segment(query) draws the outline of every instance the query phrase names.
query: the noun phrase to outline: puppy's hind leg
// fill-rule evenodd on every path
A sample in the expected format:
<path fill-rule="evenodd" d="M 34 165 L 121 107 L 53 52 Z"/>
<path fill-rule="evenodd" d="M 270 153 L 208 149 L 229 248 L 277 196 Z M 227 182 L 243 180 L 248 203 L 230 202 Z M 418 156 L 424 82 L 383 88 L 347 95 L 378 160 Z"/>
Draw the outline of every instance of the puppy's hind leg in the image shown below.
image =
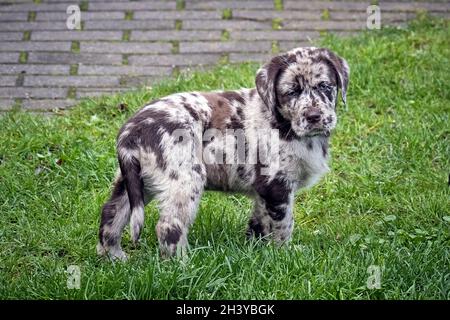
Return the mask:
<path fill-rule="evenodd" d="M 128 157 L 121 157 L 119 154 L 119 162 L 121 170 L 124 177 L 131 212 L 130 221 L 130 232 L 132 241 L 136 244 L 139 239 L 144 223 L 144 183 L 141 174 L 141 169 L 140 162 L 134 156 Z"/>
<path fill-rule="evenodd" d="M 124 229 L 130 218 L 130 208 L 128 196 L 126 190 L 125 182 L 121 174 L 119 174 L 114 184 L 112 195 L 108 202 L 103 206 L 102 210 L 99 234 L 99 242 L 97 245 L 97 254 L 102 255 L 108 254 L 113 259 L 126 260 L 126 256 L 121 247 L 121 237 Z"/>
<path fill-rule="evenodd" d="M 204 188 L 204 173 L 200 175 L 200 168 L 198 172 L 194 170 L 191 177 L 187 179 L 182 179 L 182 177 L 177 177 L 172 186 L 165 191 L 157 195 L 157 199 L 159 203 L 160 217 L 156 227 L 156 231 L 159 243 L 161 256 L 167 258 L 177 254 L 185 254 L 188 243 L 188 234 L 189 228 L 194 221 L 198 209 L 198 205 Z"/>

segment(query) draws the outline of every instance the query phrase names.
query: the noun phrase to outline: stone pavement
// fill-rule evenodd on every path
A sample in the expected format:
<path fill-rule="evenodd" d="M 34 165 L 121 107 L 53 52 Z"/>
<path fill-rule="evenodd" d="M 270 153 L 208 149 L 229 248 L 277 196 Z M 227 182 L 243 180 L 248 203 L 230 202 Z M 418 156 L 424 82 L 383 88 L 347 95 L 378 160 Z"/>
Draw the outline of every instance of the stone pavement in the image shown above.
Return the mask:
<path fill-rule="evenodd" d="M 450 1 L 360 1 L 246 0 L 242 1 L 232 0 L 215 1 L 211 0 L 110 0 L 0 0 L 0 111 L 8 110 L 15 106 L 32 111 L 65 108 L 75 103 L 77 99 L 111 93 L 142 85 L 150 85 L 164 77 L 172 76 L 189 67 L 208 66 L 221 62 L 263 61 L 274 53 L 305 45 L 326 31 L 347 35 L 366 28 L 367 8 L 371 3 L 378 3 L 381 9 L 381 25 L 404 23 L 422 11 L 448 18 L 450 14 Z M 79 5 L 82 30 L 70 30 L 65 22 L 72 17 L 72 11 L 66 12 L 69 5 Z"/>

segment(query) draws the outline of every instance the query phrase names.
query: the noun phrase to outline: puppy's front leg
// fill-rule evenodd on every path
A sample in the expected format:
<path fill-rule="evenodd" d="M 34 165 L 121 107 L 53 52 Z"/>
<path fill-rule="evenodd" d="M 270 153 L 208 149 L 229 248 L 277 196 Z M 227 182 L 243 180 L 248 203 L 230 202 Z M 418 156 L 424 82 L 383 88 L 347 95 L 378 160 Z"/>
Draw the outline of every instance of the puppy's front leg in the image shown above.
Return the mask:
<path fill-rule="evenodd" d="M 256 197 L 253 214 L 249 222 L 249 226 L 247 232 L 247 236 L 260 236 L 264 237 L 270 235 L 275 242 L 280 244 L 290 240 L 293 229 L 293 208 L 294 192 L 286 188 L 286 194 L 278 194 L 273 190 L 267 193 L 263 192 Z M 274 184 L 270 188 L 281 188 L 286 185 L 276 187 Z"/>
<path fill-rule="evenodd" d="M 293 209 L 292 204 L 286 204 L 285 210 L 285 214 L 283 218 L 279 220 L 272 218 L 273 222 L 273 229 L 272 234 L 275 242 L 281 244 L 289 241 L 292 235 L 294 223 L 293 213 Z M 270 211 L 269 214 L 270 216 Z"/>

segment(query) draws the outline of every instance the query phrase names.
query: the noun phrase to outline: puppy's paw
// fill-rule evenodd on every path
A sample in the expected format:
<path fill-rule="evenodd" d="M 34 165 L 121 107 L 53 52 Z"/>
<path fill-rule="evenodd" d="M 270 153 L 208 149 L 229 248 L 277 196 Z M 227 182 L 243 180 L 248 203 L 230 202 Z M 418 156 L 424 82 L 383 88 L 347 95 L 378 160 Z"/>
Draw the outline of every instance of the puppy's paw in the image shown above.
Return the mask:
<path fill-rule="evenodd" d="M 128 258 L 126 254 L 122 250 L 118 250 L 118 251 L 111 252 L 113 251 L 108 252 L 108 254 L 111 260 L 113 261 L 117 261 L 124 262 L 128 260 Z"/>
<path fill-rule="evenodd" d="M 106 250 L 100 242 L 98 242 L 96 248 L 97 255 L 102 256 L 104 256 L 107 252 Z"/>
<path fill-rule="evenodd" d="M 99 256 L 107 256 L 113 261 L 126 261 L 128 258 L 124 251 L 120 248 L 116 248 L 110 247 L 112 248 L 106 248 L 102 245 L 99 242 L 96 249 Z"/>

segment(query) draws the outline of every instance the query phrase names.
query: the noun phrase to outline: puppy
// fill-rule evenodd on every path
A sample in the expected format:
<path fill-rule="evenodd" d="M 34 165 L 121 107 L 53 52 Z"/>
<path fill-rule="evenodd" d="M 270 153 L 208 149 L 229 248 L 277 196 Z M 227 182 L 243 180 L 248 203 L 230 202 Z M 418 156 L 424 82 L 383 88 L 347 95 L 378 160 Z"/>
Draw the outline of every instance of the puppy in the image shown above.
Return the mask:
<path fill-rule="evenodd" d="M 295 49 L 274 58 L 257 71 L 256 78 L 256 88 L 233 91 L 203 93 L 199 92 L 174 94 L 147 104 L 127 121 L 118 134 L 117 151 L 120 168 L 115 181 L 111 197 L 102 210 L 97 250 L 99 254 L 108 254 L 111 258 L 125 260 L 126 256 L 121 247 L 121 236 L 125 226 L 129 223 L 133 243 L 138 241 L 144 222 L 144 206 L 153 199 L 157 200 L 160 215 L 156 230 L 162 256 L 169 257 L 178 252 L 184 252 L 188 242 L 188 231 L 195 218 L 201 196 L 205 190 L 235 191 L 244 193 L 254 198 L 254 207 L 247 231 L 247 236 L 268 237 L 280 244 L 290 239 L 293 228 L 293 208 L 295 192 L 299 189 L 311 186 L 329 170 L 327 163 L 329 157 L 328 142 L 331 131 L 335 128 L 337 119 L 336 110 L 338 89 L 344 104 L 349 80 L 349 68 L 346 61 L 327 49 L 311 47 Z"/>

